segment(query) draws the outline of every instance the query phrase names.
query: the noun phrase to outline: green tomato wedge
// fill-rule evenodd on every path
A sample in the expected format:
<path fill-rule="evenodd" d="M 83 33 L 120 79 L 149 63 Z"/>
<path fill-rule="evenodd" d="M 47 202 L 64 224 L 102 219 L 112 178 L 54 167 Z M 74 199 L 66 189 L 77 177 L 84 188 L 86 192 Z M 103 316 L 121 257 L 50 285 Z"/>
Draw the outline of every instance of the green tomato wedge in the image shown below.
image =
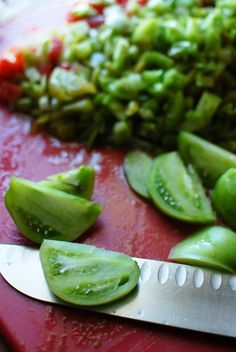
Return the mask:
<path fill-rule="evenodd" d="M 23 235 L 37 243 L 41 243 L 44 238 L 73 241 L 88 229 L 96 220 L 102 209 L 100 205 L 90 201 L 38 183 L 14 177 L 10 181 L 10 186 L 5 196 L 5 203 L 7 208 L 15 223 Z"/>
<path fill-rule="evenodd" d="M 209 187 L 213 187 L 217 179 L 226 171 L 230 168 L 236 167 L 236 155 L 197 136 L 188 132 L 181 131 L 178 137 L 178 146 L 181 156 L 186 164 L 191 163 L 199 174 L 203 181 L 205 185 Z"/>
<path fill-rule="evenodd" d="M 171 249 L 168 259 L 174 262 L 211 268 L 232 273 L 236 273 L 236 233 L 222 226 L 210 226 L 205 228 L 204 228 L 189 236 Z"/>
<path fill-rule="evenodd" d="M 236 230 L 236 168 L 230 169 L 219 178 L 212 193 L 212 200 L 213 206 L 224 222 L 235 230 Z"/>
<path fill-rule="evenodd" d="M 215 215 L 211 207 L 209 199 L 206 195 L 200 179 L 192 166 L 190 165 L 186 168 L 177 152 L 171 152 L 169 153 L 165 153 L 155 158 L 152 165 L 148 180 L 148 190 L 151 198 L 155 205 L 164 213 L 176 219 L 188 222 L 203 224 L 213 223 L 216 219 Z"/>
<path fill-rule="evenodd" d="M 129 184 L 132 189 L 136 192 L 142 196 L 146 198 L 150 198 L 149 197 L 147 186 L 147 182 L 148 176 L 152 163 L 152 158 L 150 157 L 145 153 L 141 151 L 135 150 L 137 151 L 132 151 L 127 154 L 124 161 L 124 170 Z"/>
<path fill-rule="evenodd" d="M 139 267 L 135 261 L 130 257 L 123 254 L 98 248 L 90 245 L 50 240 L 44 240 L 40 248 L 40 257 L 43 270 L 47 282 L 52 292 L 61 299 L 67 302 L 78 305 L 87 306 L 99 305 L 111 302 L 124 296 L 134 289 L 138 282 L 140 271 Z"/>
<path fill-rule="evenodd" d="M 50 176 L 44 181 L 42 181 L 39 183 L 71 194 L 79 196 L 83 198 L 90 199 L 92 195 L 94 187 L 95 177 L 95 173 L 93 167 L 83 165 L 76 169 Z"/>

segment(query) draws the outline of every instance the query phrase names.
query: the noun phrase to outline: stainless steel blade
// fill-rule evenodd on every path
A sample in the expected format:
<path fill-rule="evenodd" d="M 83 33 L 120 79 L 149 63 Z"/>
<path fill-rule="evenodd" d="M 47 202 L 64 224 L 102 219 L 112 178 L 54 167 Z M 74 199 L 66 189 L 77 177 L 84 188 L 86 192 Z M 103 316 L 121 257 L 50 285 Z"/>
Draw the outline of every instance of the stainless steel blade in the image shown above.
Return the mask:
<path fill-rule="evenodd" d="M 141 275 L 137 289 L 125 298 L 109 305 L 88 309 L 95 311 L 119 316 L 127 318 L 172 326 L 228 336 L 236 337 L 236 276 L 221 273 L 196 267 L 146 259 L 134 258 L 138 263 L 141 269 Z M 54 296 L 49 289 L 44 277 L 40 262 L 38 250 L 27 247 L 14 245 L 0 245 L 0 271 L 6 281 L 16 289 L 29 296 L 42 301 L 59 304 L 68 305 Z"/>

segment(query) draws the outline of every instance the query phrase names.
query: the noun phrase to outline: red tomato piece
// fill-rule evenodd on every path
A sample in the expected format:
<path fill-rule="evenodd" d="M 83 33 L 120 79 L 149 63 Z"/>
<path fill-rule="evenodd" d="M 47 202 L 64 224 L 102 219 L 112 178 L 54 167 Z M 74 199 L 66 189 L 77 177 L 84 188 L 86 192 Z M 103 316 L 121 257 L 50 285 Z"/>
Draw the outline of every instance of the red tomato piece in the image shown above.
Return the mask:
<path fill-rule="evenodd" d="M 20 86 L 11 82 L 7 81 L 3 80 L 5 81 L 0 81 L 0 101 L 1 101 L 8 104 L 16 101 L 19 96 L 20 96 L 21 90 Z"/>
<path fill-rule="evenodd" d="M 46 62 L 42 64 L 41 65 L 39 69 L 39 72 L 43 75 L 49 76 L 51 73 L 54 67 L 54 65 L 53 64 L 49 62 Z"/>
<path fill-rule="evenodd" d="M 94 16 L 88 19 L 87 21 L 90 27 L 93 28 L 97 28 L 103 24 L 104 20 L 104 16 L 102 15 L 97 15 L 99 16 Z"/>
<path fill-rule="evenodd" d="M 50 63 L 55 64 L 57 63 L 59 59 L 63 49 L 63 42 L 59 38 L 55 37 L 51 39 L 53 40 L 52 41 L 50 47 L 49 53 L 48 55 L 48 59 Z"/>
<path fill-rule="evenodd" d="M 74 67 L 70 64 L 66 62 L 64 62 L 60 64 L 60 67 L 68 71 L 72 70 L 73 68 Z"/>
<path fill-rule="evenodd" d="M 25 64 L 24 59 L 23 52 L 17 49 L 12 48 L 3 54 L 0 58 L 0 79 L 4 79 L 9 80 L 13 78 L 18 75 L 22 74 L 24 71 Z"/>
<path fill-rule="evenodd" d="M 140 5 L 145 5 L 146 4 L 148 0 L 137 0 Z"/>
<path fill-rule="evenodd" d="M 101 4 L 91 4 L 90 7 L 91 7 L 99 14 L 103 14 L 105 6 Z"/>
<path fill-rule="evenodd" d="M 121 5 L 122 6 L 126 5 L 128 1 L 129 0 L 116 0 L 117 4 Z"/>

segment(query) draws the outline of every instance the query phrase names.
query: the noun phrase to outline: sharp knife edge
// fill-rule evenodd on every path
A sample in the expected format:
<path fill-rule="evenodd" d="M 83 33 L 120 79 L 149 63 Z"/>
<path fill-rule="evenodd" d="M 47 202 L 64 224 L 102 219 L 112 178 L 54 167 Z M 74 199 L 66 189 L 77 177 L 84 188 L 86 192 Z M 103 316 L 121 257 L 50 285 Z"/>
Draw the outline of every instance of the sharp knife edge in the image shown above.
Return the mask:
<path fill-rule="evenodd" d="M 85 309 L 127 318 L 205 332 L 227 336 L 236 337 L 236 275 L 222 274 L 218 272 L 191 266 L 147 259 L 135 258 L 141 269 L 141 274 L 137 289 L 124 298 L 116 302 L 102 306 L 90 308 L 81 307 Z M 9 284 L 19 291 L 35 299 L 61 305 L 70 305 L 56 297 L 49 289 L 44 277 L 39 257 L 39 251 L 30 247 L 0 244 L 0 270 L 2 275 Z"/>

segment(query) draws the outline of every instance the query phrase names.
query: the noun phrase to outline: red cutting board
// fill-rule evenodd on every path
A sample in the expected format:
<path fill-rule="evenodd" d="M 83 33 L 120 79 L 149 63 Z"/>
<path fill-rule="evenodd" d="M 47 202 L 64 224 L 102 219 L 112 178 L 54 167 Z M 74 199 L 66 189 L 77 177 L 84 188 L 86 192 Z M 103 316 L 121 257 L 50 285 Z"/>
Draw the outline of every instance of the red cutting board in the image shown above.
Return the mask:
<path fill-rule="evenodd" d="M 166 260 L 171 247 L 194 229 L 191 225 L 183 225 L 160 214 L 152 205 L 138 197 L 130 190 L 124 177 L 122 166 L 126 150 L 114 150 L 110 148 L 97 148 L 89 152 L 84 147 L 74 143 L 61 143 L 57 140 L 47 136 L 30 134 L 30 119 L 10 112 L 1 107 L 0 115 L 0 243 L 30 244 L 20 234 L 11 220 L 4 206 L 3 199 L 11 176 L 19 176 L 34 180 L 40 180 L 48 175 L 73 168 L 82 164 L 93 164 L 96 171 L 94 199 L 103 205 L 104 209 L 96 224 L 84 235 L 80 238 L 81 242 L 92 244 L 109 249 L 120 251 L 132 256 Z M 184 352 L 227 352 L 236 350 L 236 340 L 188 331 L 168 327 L 111 317 L 66 307 L 55 306 L 37 301 L 23 295 L 13 289 L 0 276 L 0 332 L 13 352 L 72 352 L 76 351 L 129 352 Z M 24 38 L 37 27 L 44 27 L 49 24 L 61 25 L 69 6 L 57 1 L 56 3 L 48 4 L 42 9 L 14 20 L 1 28 L 1 49 L 12 43 L 19 38 Z"/>

